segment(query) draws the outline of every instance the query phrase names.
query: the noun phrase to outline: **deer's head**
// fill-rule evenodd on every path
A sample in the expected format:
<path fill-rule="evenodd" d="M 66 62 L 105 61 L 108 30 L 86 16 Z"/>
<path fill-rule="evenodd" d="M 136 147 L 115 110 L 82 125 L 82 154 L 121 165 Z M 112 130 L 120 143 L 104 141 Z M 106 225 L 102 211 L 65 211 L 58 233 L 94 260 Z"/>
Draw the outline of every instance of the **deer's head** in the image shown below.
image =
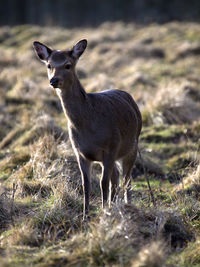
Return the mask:
<path fill-rule="evenodd" d="M 77 62 L 79 58 L 87 47 L 87 40 L 84 39 L 80 41 L 71 49 L 67 50 L 53 50 L 45 45 L 37 41 L 34 42 L 33 45 L 35 51 L 40 60 L 46 64 L 50 85 L 54 88 L 61 88 L 59 89 L 69 88 L 73 83 L 75 76 L 75 67 Z"/>

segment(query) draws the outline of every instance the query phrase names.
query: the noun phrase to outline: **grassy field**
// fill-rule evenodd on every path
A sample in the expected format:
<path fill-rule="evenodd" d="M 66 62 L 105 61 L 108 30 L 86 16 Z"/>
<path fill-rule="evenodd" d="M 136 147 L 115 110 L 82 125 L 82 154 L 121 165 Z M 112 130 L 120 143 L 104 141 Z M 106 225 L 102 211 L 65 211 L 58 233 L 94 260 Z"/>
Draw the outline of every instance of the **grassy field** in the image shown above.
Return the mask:
<path fill-rule="evenodd" d="M 118 23 L 104 23 L 97 28 L 75 28 L 71 30 L 59 28 L 43 28 L 30 25 L 0 28 L 0 214 L 0 266 L 117 266 L 147 267 L 159 266 L 200 266 L 200 140 L 200 24 L 190 23 L 172 23 L 161 25 L 154 24 L 146 26 Z M 67 122 L 62 111 L 60 103 L 54 91 L 49 87 L 45 67 L 37 60 L 32 47 L 32 41 L 38 40 L 58 49 L 68 48 L 84 37 L 88 39 L 88 49 L 78 63 L 78 75 L 88 92 L 95 92 L 111 88 L 117 88 L 125 90 L 131 94 L 137 102 L 141 110 L 143 118 L 143 127 L 140 141 L 140 145 L 145 167 L 156 201 L 156 208 L 152 204 L 141 161 L 138 157 L 133 173 L 132 187 L 133 191 L 133 200 L 131 205 L 125 205 L 120 191 L 117 201 L 110 210 L 102 210 L 99 183 L 101 169 L 97 163 L 93 167 L 91 201 L 91 221 L 82 222 L 82 192 L 80 175 L 74 154 L 68 139 Z"/>

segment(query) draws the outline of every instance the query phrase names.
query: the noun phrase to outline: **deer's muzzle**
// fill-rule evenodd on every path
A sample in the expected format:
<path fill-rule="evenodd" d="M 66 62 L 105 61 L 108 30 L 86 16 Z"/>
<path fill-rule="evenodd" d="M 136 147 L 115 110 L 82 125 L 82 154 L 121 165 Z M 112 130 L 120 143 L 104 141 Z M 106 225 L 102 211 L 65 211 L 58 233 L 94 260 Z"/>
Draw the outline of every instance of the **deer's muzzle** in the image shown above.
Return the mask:
<path fill-rule="evenodd" d="M 53 77 L 50 81 L 50 85 L 55 88 L 57 88 L 59 83 L 59 79 L 55 77 Z"/>

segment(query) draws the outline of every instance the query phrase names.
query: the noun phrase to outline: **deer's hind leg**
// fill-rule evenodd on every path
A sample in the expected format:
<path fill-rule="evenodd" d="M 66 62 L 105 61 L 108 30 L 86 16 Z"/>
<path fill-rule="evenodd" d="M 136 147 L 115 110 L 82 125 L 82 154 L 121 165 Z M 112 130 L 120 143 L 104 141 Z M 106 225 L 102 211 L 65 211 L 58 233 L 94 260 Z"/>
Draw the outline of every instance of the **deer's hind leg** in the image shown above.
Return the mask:
<path fill-rule="evenodd" d="M 136 144 L 129 154 L 125 156 L 122 160 L 123 178 L 124 182 L 123 180 L 124 195 L 125 203 L 130 203 L 131 201 L 131 175 L 133 168 L 137 155 L 137 146 Z"/>
<path fill-rule="evenodd" d="M 116 165 L 116 164 L 115 162 L 113 169 L 112 176 L 111 174 L 110 187 L 110 194 L 111 202 L 114 202 L 116 199 L 118 191 L 119 183 L 119 173 L 118 169 Z"/>

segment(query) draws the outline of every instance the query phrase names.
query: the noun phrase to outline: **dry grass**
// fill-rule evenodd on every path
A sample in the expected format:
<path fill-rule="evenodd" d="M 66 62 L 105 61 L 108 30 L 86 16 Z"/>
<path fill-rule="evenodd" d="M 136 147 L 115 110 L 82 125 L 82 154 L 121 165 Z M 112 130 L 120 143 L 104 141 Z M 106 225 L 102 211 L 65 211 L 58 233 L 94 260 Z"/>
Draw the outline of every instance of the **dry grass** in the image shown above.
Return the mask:
<path fill-rule="evenodd" d="M 197 196 L 200 188 L 200 165 L 197 165 L 196 169 L 182 180 L 182 182 L 175 187 L 174 191 L 177 192 L 181 191 L 182 190 L 192 190 L 196 191 Z"/>
<path fill-rule="evenodd" d="M 118 22 L 101 24 L 97 29 L 89 28 L 74 29 L 42 28 L 28 25 L 0 28 L 0 33 L 7 38 L 0 43 L 0 149 L 0 246 L 0 261 L 3 266 L 176 266 L 189 266 L 200 264 L 200 260 L 198 255 L 200 231 L 199 165 L 200 109 L 199 79 L 200 75 L 199 47 L 200 39 L 199 25 L 192 23 L 171 23 L 163 25 L 153 25 L 143 26 Z M 126 206 L 123 202 L 121 189 L 117 202 L 110 210 L 102 211 L 99 184 L 101 169 L 99 165 L 93 165 L 90 221 L 82 223 L 82 191 L 80 174 L 77 163 L 68 138 L 66 121 L 60 103 L 53 90 L 49 87 L 45 67 L 36 59 L 31 44 L 33 40 L 38 40 L 58 49 L 68 48 L 81 38 L 88 38 L 88 48 L 78 65 L 78 74 L 88 92 L 98 91 L 110 88 L 121 88 L 131 93 L 139 105 L 143 116 L 143 128 L 140 144 L 145 166 L 156 199 L 157 209 L 152 207 L 143 171 L 143 163 L 138 158 L 133 173 L 133 204 Z"/>
<path fill-rule="evenodd" d="M 158 267 L 163 266 L 165 259 L 165 251 L 164 253 L 165 247 L 161 241 L 153 241 L 153 242 L 142 248 L 138 254 L 137 259 L 133 259 L 132 263 L 131 264 L 132 267 Z"/>
<path fill-rule="evenodd" d="M 152 96 L 151 100 L 147 103 L 146 108 L 150 114 L 151 118 L 151 122 L 155 124 L 161 124 L 165 123 L 170 124 L 180 124 L 191 123 L 195 121 L 199 120 L 200 116 L 199 107 L 199 103 L 197 103 L 188 96 L 187 88 L 191 85 L 187 84 L 177 84 L 173 82 L 168 84 L 164 87 L 160 88 L 154 96 Z"/>

